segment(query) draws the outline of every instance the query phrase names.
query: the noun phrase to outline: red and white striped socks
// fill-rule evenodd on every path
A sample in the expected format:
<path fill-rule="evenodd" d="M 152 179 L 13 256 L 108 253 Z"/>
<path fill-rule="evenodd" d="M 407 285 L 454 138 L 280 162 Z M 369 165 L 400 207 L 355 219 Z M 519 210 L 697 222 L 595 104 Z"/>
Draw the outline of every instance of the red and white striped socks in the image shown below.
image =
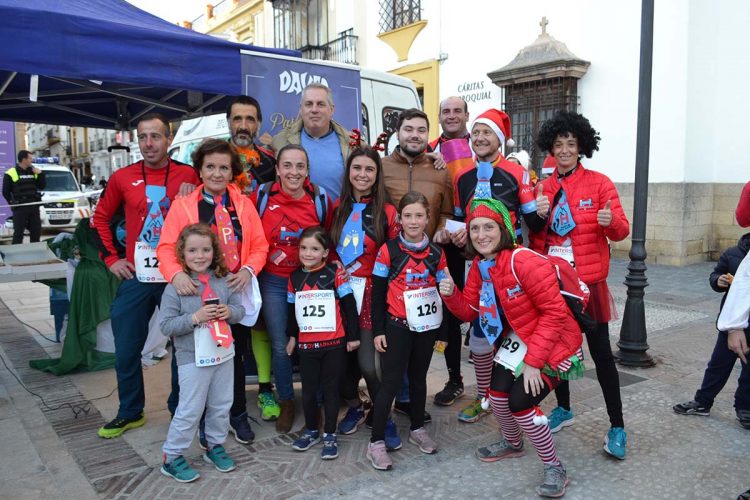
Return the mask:
<path fill-rule="evenodd" d="M 472 351 L 472 357 L 474 364 L 477 386 L 477 399 L 482 399 L 487 393 L 490 384 L 494 362 L 494 354 L 491 350 L 489 353 L 483 354 L 477 354 Z"/>
<path fill-rule="evenodd" d="M 536 414 L 534 407 L 520 412 L 512 414 L 517 424 L 525 433 L 536 450 L 539 457 L 543 463 L 548 464 L 557 465 L 561 462 L 557 459 L 556 450 L 550 429 L 548 425 L 535 425 L 532 420 Z"/>
<path fill-rule="evenodd" d="M 503 437 L 512 445 L 516 447 L 520 447 L 522 442 L 521 429 L 512 414 L 509 408 L 508 397 L 507 393 L 497 391 L 489 390 L 489 397 L 492 411 L 499 426 Z"/>

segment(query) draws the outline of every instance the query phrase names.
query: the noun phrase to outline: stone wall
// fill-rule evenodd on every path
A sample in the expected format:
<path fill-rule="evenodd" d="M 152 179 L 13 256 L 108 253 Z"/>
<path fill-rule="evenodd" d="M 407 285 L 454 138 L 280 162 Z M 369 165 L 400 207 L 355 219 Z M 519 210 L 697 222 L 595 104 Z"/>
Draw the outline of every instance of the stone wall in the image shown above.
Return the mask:
<path fill-rule="evenodd" d="M 739 237 L 749 230 L 741 228 L 735 220 L 734 213 L 743 184 L 713 183 L 651 183 L 649 187 L 646 239 L 647 262 L 671 265 L 685 265 L 708 260 L 716 260 L 726 248 L 735 245 Z M 633 195 L 634 183 L 616 183 L 621 200 L 632 226 Z M 620 242 L 612 242 L 613 253 L 626 259 L 631 242 L 630 237 Z"/>

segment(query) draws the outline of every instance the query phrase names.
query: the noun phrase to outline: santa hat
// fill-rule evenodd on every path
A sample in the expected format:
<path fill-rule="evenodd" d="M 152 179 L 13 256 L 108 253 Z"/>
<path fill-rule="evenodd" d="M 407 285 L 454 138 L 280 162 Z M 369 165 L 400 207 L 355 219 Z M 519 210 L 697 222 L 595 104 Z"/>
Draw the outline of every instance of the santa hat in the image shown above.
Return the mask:
<path fill-rule="evenodd" d="M 506 206 L 498 200 L 494 199 L 477 198 L 472 201 L 470 211 L 466 219 L 466 224 L 467 228 L 472 220 L 479 217 L 485 217 L 495 221 L 499 224 L 501 228 L 505 228 L 510 235 L 513 242 L 515 243 L 515 233 L 509 212 Z"/>
<path fill-rule="evenodd" d="M 557 167 L 556 161 L 552 155 L 547 155 L 543 163 L 542 171 L 542 175 L 552 175 Z"/>
<path fill-rule="evenodd" d="M 515 142 L 510 138 L 511 128 L 510 119 L 507 114 L 500 110 L 491 108 L 478 116 L 472 123 L 472 129 L 477 124 L 483 124 L 489 126 L 498 137 L 500 141 L 501 148 L 505 145 L 510 148 L 515 146 Z"/>

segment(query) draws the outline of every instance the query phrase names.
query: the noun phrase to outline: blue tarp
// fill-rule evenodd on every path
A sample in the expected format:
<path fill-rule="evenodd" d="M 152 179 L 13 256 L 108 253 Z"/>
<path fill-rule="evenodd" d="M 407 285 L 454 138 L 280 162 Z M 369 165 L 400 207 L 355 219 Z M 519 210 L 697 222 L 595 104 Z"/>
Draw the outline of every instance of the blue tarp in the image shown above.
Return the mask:
<path fill-rule="evenodd" d="M 182 28 L 143 11 L 122 0 L 0 0 L 0 119 L 15 121 L 126 129 L 142 114 L 149 111 L 159 111 L 175 119 L 191 114 L 200 114 L 222 111 L 224 96 L 241 94 L 240 49 L 247 49 L 299 56 L 297 52 L 262 48 L 230 42 Z M 36 103 L 29 101 L 30 75 L 39 75 L 38 99 Z"/>

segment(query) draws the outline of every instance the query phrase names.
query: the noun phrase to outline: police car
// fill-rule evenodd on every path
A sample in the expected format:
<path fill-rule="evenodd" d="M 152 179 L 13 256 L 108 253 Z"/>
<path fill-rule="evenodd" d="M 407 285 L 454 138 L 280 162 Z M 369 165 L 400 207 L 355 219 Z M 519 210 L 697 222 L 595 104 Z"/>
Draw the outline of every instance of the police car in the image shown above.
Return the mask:
<path fill-rule="evenodd" d="M 91 208 L 87 197 L 82 191 L 72 172 L 66 167 L 59 165 L 59 159 L 55 157 L 45 157 L 41 158 L 34 158 L 32 162 L 33 166 L 45 172 L 46 186 L 43 192 L 40 214 L 42 227 L 46 229 L 75 227 L 82 218 L 91 216 Z"/>

